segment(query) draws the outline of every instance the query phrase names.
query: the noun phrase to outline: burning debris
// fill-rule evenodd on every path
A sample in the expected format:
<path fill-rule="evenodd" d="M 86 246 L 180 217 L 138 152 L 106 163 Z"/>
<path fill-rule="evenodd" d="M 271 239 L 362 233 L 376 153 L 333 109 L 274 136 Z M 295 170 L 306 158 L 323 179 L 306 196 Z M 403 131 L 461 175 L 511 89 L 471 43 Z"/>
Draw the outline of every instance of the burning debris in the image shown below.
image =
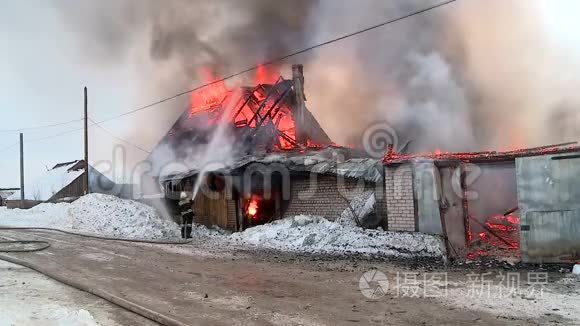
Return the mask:
<path fill-rule="evenodd" d="M 408 155 L 388 152 L 384 159 L 387 196 L 392 192 L 387 203 L 387 214 L 389 229 L 393 225 L 403 231 L 417 231 L 444 235 L 448 252 L 452 256 L 471 260 L 488 257 L 496 259 L 521 260 L 525 262 L 566 262 L 578 260 L 578 235 L 569 229 L 575 227 L 577 213 L 576 192 L 578 181 L 576 172 L 580 149 L 576 142 L 567 143 L 501 152 L 492 151 L 480 152 L 446 153 L 436 151 L 432 153 Z"/>
<path fill-rule="evenodd" d="M 218 125 L 225 124 L 226 132 L 233 140 L 235 153 L 231 153 L 233 157 L 251 154 L 290 150 L 301 150 L 332 145 L 332 142 L 309 111 L 305 108 L 302 90 L 303 77 L 301 65 L 295 65 L 293 71 L 293 80 L 287 80 L 281 77 L 273 70 L 262 67 L 256 71 L 256 86 L 240 87 L 229 87 L 209 71 L 203 73 L 209 86 L 192 93 L 190 107 L 173 126 L 168 134 L 157 147 L 168 146 L 177 154 L 178 158 L 186 156 L 191 148 L 209 143 Z"/>
<path fill-rule="evenodd" d="M 472 152 L 444 152 L 437 150 L 430 153 L 424 153 L 404 154 L 392 152 L 388 152 L 384 159 L 384 163 L 393 163 L 424 159 L 433 160 L 452 160 L 466 162 L 504 161 L 521 157 L 568 153 L 576 152 L 580 150 L 580 146 L 577 146 L 578 142 L 567 142 L 565 143 L 543 146 L 534 148 L 518 149 L 504 152 L 494 151 Z"/>
<path fill-rule="evenodd" d="M 254 195 L 249 201 L 247 210 L 246 210 L 249 217 L 254 218 L 256 218 L 258 211 L 258 199 L 254 198 L 256 197 Z"/>
<path fill-rule="evenodd" d="M 276 214 L 276 204 L 275 200 L 271 199 L 266 199 L 262 196 L 257 194 L 251 194 L 249 198 L 245 200 L 244 209 L 244 219 L 245 217 L 244 225 L 250 227 L 267 223 L 272 222 Z"/>
<path fill-rule="evenodd" d="M 476 218 L 470 216 L 470 221 L 475 222 L 477 228 L 476 231 L 470 230 L 468 234 L 468 246 L 470 250 L 466 256 L 467 260 L 475 260 L 480 258 L 489 256 L 506 258 L 511 257 L 520 258 L 520 218 L 517 208 L 509 211 L 504 214 L 495 215 L 488 217 L 484 223 L 479 222 Z"/>
<path fill-rule="evenodd" d="M 288 100 L 293 84 L 289 81 L 285 81 L 267 68 L 261 67 L 256 74 L 256 86 L 231 89 L 226 86 L 225 82 L 220 80 L 209 71 L 204 73 L 206 83 L 211 84 L 207 87 L 191 94 L 191 106 L 189 112 L 189 120 L 198 115 L 203 115 L 207 118 L 206 123 L 210 126 L 214 126 L 221 121 L 232 123 L 237 129 L 248 127 L 254 130 L 247 136 L 254 138 L 261 128 L 270 128 L 269 132 L 279 137 L 273 142 L 274 149 L 278 150 L 294 148 L 297 144 L 295 119 L 291 108 L 291 104 Z M 234 108 L 229 112 L 225 109 L 230 107 Z"/>

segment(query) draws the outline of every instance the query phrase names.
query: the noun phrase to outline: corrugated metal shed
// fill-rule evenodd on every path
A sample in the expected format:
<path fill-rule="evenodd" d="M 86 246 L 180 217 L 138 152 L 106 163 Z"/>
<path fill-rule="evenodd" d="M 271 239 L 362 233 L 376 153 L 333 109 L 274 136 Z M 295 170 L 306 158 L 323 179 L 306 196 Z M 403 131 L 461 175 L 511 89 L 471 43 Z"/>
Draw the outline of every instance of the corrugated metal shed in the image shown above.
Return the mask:
<path fill-rule="evenodd" d="M 340 153 L 349 149 L 341 148 L 327 148 L 304 153 L 302 152 L 283 152 L 262 156 L 247 156 L 239 159 L 225 168 L 217 171 L 230 174 L 236 171 L 252 164 L 280 164 L 286 167 L 289 171 L 300 172 L 311 172 L 320 174 L 337 175 L 377 183 L 383 181 L 383 165 L 381 160 L 366 158 L 362 158 L 340 159 L 345 156 Z M 161 181 L 180 180 L 198 174 L 199 170 L 193 169 L 188 172 L 166 176 L 160 179 Z"/>
<path fill-rule="evenodd" d="M 521 241 L 522 261 L 527 262 L 539 263 L 554 262 L 573 262 L 580 261 L 580 156 L 577 152 L 572 154 L 561 154 L 522 158 L 516 159 L 516 168 L 519 206 L 521 211 Z"/>

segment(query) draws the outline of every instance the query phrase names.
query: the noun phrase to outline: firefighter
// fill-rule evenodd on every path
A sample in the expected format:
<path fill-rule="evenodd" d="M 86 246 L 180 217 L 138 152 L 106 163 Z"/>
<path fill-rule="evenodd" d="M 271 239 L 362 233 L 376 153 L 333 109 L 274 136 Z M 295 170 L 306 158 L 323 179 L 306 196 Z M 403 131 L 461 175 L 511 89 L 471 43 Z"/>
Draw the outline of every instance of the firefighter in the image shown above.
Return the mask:
<path fill-rule="evenodd" d="M 182 220 L 181 229 L 181 234 L 182 238 L 187 239 L 191 238 L 193 219 L 194 219 L 193 202 L 192 197 L 186 192 L 181 193 L 181 199 L 179 203 L 179 207 L 181 215 L 181 222 Z"/>

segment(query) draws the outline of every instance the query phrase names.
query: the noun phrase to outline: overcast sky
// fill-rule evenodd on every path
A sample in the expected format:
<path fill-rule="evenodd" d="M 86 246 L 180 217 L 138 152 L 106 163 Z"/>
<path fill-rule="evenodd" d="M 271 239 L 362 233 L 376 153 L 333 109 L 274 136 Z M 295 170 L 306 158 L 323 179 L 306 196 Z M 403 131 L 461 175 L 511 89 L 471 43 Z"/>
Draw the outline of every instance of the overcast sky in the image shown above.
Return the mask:
<path fill-rule="evenodd" d="M 83 117 L 83 86 L 89 87 L 89 100 L 90 115 L 96 119 L 104 119 L 116 113 L 127 111 L 132 88 L 127 86 L 130 82 L 130 76 L 128 72 L 117 69 L 109 71 L 98 70 L 82 60 L 73 33 L 61 23 L 62 18 L 48 1 L 2 1 L 0 12 L 0 39 L 2 43 L 0 53 L 0 130 L 23 128 L 77 119 Z M 27 179 L 33 179 L 43 172 L 46 167 L 50 167 L 59 162 L 81 159 L 83 154 L 82 139 L 82 131 L 72 133 L 42 141 L 32 141 L 25 144 L 25 167 Z M 18 141 L 18 133 L 0 132 L 0 188 L 19 186 L 19 162 L 18 145 L 6 150 L 2 150 Z M 45 129 L 25 131 L 25 142 L 82 127 L 82 121 L 68 125 Z M 110 136 L 96 129 L 90 133 L 94 140 Z M 119 130 L 119 123 L 113 123 L 106 126 L 113 131 Z"/>

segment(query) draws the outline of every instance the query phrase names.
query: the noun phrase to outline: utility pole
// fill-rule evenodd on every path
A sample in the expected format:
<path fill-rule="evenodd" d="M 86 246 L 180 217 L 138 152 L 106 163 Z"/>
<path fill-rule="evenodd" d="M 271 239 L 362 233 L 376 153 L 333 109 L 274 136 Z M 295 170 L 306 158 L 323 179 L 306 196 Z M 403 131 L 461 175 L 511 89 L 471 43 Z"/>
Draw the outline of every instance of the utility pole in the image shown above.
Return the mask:
<path fill-rule="evenodd" d="M 23 133 L 20 133 L 20 191 L 21 197 L 20 208 L 23 209 L 24 207 L 25 196 L 24 179 L 24 150 Z"/>
<path fill-rule="evenodd" d="M 87 87 L 84 87 L 84 150 L 85 172 L 85 194 L 90 194 L 89 179 L 89 151 L 88 147 L 89 143 L 88 138 L 88 102 Z"/>

